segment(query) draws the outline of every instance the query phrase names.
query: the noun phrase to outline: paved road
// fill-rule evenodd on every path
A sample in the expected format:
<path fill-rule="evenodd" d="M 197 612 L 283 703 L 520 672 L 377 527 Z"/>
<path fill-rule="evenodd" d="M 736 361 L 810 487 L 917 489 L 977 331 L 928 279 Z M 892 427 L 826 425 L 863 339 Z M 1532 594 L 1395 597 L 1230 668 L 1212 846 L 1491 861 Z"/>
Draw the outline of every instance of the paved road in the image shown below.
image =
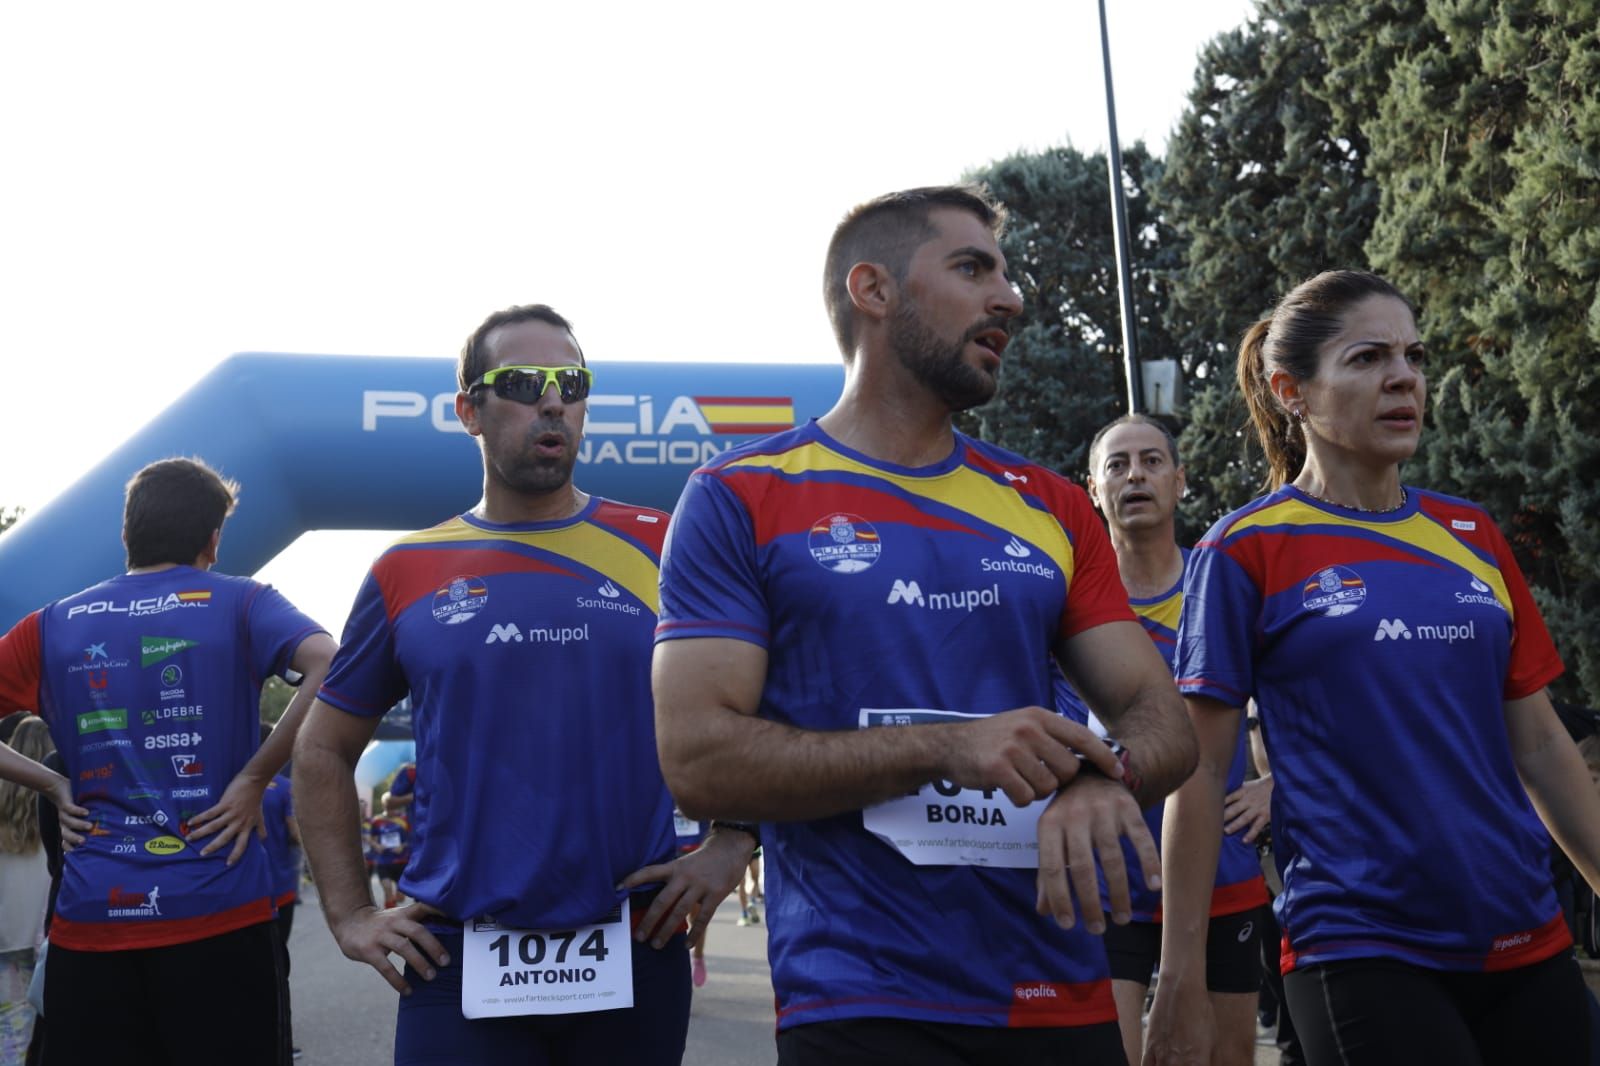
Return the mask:
<path fill-rule="evenodd" d="M 303 1066 L 390 1066 L 396 995 L 370 968 L 346 960 L 333 943 L 313 894 L 299 909 L 291 939 L 293 1012 L 296 1045 L 304 1049 Z M 694 994 L 685 1062 L 702 1066 L 773 1066 L 773 999 L 766 957 L 766 927 L 737 927 L 737 900 L 720 907 L 707 941 L 708 983 Z"/>
<path fill-rule="evenodd" d="M 392 1061 L 392 1040 L 396 995 L 372 970 L 345 959 L 333 943 L 313 894 L 299 910 L 291 942 L 293 1004 L 296 1042 L 304 1051 L 303 1066 L 388 1066 Z M 738 928 L 736 900 L 721 906 L 707 940 L 708 984 L 694 993 L 685 1063 L 695 1066 L 771 1066 L 775 1062 L 773 997 L 767 963 L 765 926 Z M 1277 1051 L 1258 1047 L 1255 1066 L 1277 1066 Z"/>

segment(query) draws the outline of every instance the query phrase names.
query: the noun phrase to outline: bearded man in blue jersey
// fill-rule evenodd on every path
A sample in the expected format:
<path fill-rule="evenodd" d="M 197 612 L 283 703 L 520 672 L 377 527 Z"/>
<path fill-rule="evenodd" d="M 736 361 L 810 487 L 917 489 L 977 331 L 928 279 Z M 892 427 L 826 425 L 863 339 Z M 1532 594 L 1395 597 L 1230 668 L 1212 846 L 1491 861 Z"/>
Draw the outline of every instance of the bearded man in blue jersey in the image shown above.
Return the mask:
<path fill-rule="evenodd" d="M 565 318 L 541 304 L 491 315 L 469 338 L 461 355 L 456 414 L 483 448 L 484 496 L 473 510 L 400 540 L 374 563 L 346 626 L 347 647 L 332 666 L 295 759 L 296 807 L 330 927 L 347 957 L 369 963 L 402 994 L 395 1039 L 397 1063 L 679 1063 L 686 1044 L 691 968 L 682 926 L 692 913 L 697 936 L 738 879 L 755 843 L 750 831 L 715 827 L 703 848 L 676 856 L 672 803 L 657 763 L 648 673 L 657 601 L 658 560 L 668 515 L 587 495 L 572 480 L 592 374 Z M 414 904 L 382 911 L 372 906 L 362 868 L 352 771 L 383 713 L 410 692 L 417 745 L 411 858 L 398 885 Z M 405 960 L 404 976 L 389 962 L 390 952 Z"/>
<path fill-rule="evenodd" d="M 1083 491 L 1044 467 L 956 432 L 952 414 L 990 400 L 1020 302 L 997 241 L 1004 215 L 980 189 L 959 186 L 894 193 L 855 208 L 836 229 L 825 264 L 824 295 L 848 372 L 841 400 L 817 422 L 728 451 L 692 476 L 678 506 L 662 568 L 662 608 L 654 663 L 658 735 L 666 779 L 687 815 L 762 822 L 780 1063 L 1121 1062 L 1095 870 L 1104 867 L 1115 922 L 1128 921 L 1129 895 L 1120 840 L 1131 839 L 1150 882 L 1160 863 L 1139 808 L 1155 802 L 1193 769 L 1194 741 L 1166 666 L 1132 616 L 1106 535 Z M 1052 656 L 1117 738 L 1110 745 L 1052 710 Z"/>
<path fill-rule="evenodd" d="M 333 640 L 271 587 L 214 572 L 223 521 L 232 510 L 238 487 L 194 459 L 167 459 L 142 468 L 128 484 L 123 530 L 128 572 L 29 614 L 0 641 L 0 716 L 22 707 L 38 707 L 65 762 L 68 774 L 0 763 L 0 774 L 48 792 L 61 808 L 66 855 L 46 963 L 46 1065 L 91 1063 L 207 1064 L 219 1061 L 279 1066 L 288 1056 L 271 861 L 256 836 L 264 833 L 261 797 L 290 754 L 295 733 L 332 658 Z M 265 741 L 258 733 L 260 690 L 266 676 L 304 674 L 303 686 Z"/>

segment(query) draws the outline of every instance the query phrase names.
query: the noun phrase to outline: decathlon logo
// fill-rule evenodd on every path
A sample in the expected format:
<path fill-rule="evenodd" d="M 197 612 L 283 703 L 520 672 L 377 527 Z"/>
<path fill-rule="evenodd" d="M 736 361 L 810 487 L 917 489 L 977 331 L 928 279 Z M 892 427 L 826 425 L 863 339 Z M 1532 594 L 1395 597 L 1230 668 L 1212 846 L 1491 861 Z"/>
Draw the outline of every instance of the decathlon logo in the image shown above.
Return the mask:
<path fill-rule="evenodd" d="M 620 590 L 615 587 L 608 579 L 597 591 L 600 595 L 609 599 L 614 599 L 621 595 Z"/>
<path fill-rule="evenodd" d="M 1381 641 L 1386 639 L 1395 640 L 1403 639 L 1408 640 L 1413 639 L 1413 634 L 1402 619 L 1381 619 L 1373 636 L 1374 641 Z"/>
<path fill-rule="evenodd" d="M 493 644 L 499 642 L 524 642 L 524 636 L 517 625 L 513 623 L 509 623 L 501 625 L 493 625 L 485 640 L 485 644 Z"/>
<path fill-rule="evenodd" d="M 929 593 L 925 595 L 916 581 L 895 580 L 887 598 L 887 603 L 921 607 L 931 610 L 965 610 L 969 612 L 979 607 L 997 606 L 1001 601 L 1001 595 L 998 583 L 986 588 L 969 588 L 950 593 Z"/>
<path fill-rule="evenodd" d="M 917 582 L 913 581 L 907 582 L 896 579 L 887 598 L 887 603 L 892 604 L 903 603 L 924 606 L 924 597 Z"/>
<path fill-rule="evenodd" d="M 1013 536 L 1004 548 L 1005 553 L 1009 556 L 1020 559 L 1027 558 L 1032 554 L 1031 550 L 1014 536 Z"/>

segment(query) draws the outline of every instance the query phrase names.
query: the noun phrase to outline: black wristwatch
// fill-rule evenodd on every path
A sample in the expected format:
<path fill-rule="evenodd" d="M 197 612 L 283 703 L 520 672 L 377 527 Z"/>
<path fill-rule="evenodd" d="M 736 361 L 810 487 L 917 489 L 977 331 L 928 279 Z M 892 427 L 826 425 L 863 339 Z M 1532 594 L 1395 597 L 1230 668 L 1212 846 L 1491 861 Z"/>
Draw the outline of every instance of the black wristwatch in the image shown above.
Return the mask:
<path fill-rule="evenodd" d="M 1107 736 L 1101 738 L 1123 768 L 1122 782 L 1130 791 L 1137 792 L 1142 784 L 1142 777 L 1132 768 L 1131 755 L 1127 747 L 1114 737 Z M 1104 776 L 1098 765 L 1080 756 L 1080 769 Z"/>
<path fill-rule="evenodd" d="M 729 830 L 741 832 L 751 836 L 759 844 L 760 840 L 759 827 L 754 823 L 720 820 L 712 820 L 711 825 L 712 830 Z"/>

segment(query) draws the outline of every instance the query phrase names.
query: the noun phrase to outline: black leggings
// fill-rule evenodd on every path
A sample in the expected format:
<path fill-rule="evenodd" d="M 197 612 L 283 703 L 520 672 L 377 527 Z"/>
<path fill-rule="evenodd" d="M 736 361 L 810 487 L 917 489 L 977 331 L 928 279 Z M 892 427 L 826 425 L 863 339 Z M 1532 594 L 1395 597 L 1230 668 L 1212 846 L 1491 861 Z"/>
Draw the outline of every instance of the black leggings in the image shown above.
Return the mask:
<path fill-rule="evenodd" d="M 1286 975 L 1283 986 L 1309 1066 L 1415 1066 L 1416 1062 L 1456 1066 L 1589 1066 L 1588 996 L 1576 961 L 1569 951 L 1543 962 L 1499 973 L 1466 973 L 1431 970 L 1388 959 L 1361 959 L 1315 965 Z"/>

